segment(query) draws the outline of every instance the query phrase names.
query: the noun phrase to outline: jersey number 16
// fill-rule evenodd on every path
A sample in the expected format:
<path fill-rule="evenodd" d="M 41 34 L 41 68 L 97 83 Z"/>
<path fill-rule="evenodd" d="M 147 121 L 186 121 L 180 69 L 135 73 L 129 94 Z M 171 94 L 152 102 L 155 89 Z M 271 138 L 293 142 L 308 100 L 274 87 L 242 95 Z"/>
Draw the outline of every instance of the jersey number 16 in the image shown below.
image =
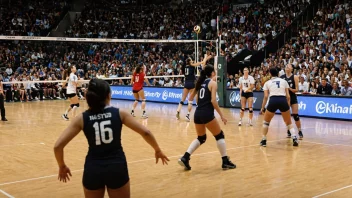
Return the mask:
<path fill-rule="evenodd" d="M 112 125 L 111 124 L 111 120 L 106 120 L 108 121 L 96 122 L 93 125 L 95 132 L 96 145 L 101 145 L 102 143 L 107 144 L 111 143 L 113 140 L 113 132 L 111 128 L 106 126 Z"/>

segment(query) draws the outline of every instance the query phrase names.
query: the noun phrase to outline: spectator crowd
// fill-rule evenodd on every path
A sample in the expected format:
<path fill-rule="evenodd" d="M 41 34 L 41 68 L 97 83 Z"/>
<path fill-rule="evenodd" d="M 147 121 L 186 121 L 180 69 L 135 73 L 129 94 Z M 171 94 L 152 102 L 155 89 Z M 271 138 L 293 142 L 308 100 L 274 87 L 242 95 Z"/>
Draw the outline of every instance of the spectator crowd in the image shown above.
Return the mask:
<path fill-rule="evenodd" d="M 216 15 L 220 16 L 219 26 L 224 48 L 221 53 L 230 59 L 243 49 L 257 50 L 262 48 L 289 25 L 292 21 L 310 2 L 305 0 L 275 1 L 265 1 L 264 5 L 257 3 L 245 7 L 233 6 L 228 9 L 224 6 L 214 6 L 208 1 L 203 1 L 199 4 L 184 4 L 176 6 L 145 5 L 139 10 L 125 8 L 121 10 L 91 1 L 88 2 L 80 17 L 76 18 L 74 24 L 65 32 L 66 36 L 75 37 L 141 39 L 197 39 L 197 35 L 192 31 L 195 23 L 203 27 L 198 39 L 211 40 L 217 38 L 216 23 Z M 66 69 L 72 65 L 76 65 L 78 75 L 81 79 L 126 77 L 130 76 L 137 65 L 144 64 L 147 68 L 147 76 L 183 75 L 182 67 L 187 57 L 194 57 L 194 44 L 156 43 L 107 43 L 20 41 L 0 41 L 0 80 L 7 82 L 19 82 L 16 84 L 4 85 L 5 90 L 9 90 L 6 101 L 39 99 L 66 98 L 59 83 L 31 83 L 30 81 L 42 80 L 40 81 L 62 80 Z M 290 41 L 276 53 L 271 55 L 258 67 L 250 67 L 251 74 L 256 78 L 256 90 L 261 90 L 265 81 L 269 79 L 268 68 L 277 66 L 283 73 L 285 65 L 292 64 L 294 68 L 294 73 L 300 76 L 300 91 L 321 94 L 324 87 L 324 94 L 346 95 L 351 92 L 348 87 L 352 82 L 351 70 L 352 66 L 350 17 L 352 12 L 348 4 L 340 4 L 323 8 L 318 11 L 314 20 L 308 22 L 307 26 L 300 30 L 299 37 Z M 17 1 L 13 9 L 0 8 L 5 11 L 0 14 L 0 19 L 4 25 L 0 29 L 0 35 L 27 35 L 32 36 L 43 35 L 43 31 L 52 28 L 57 22 L 58 18 L 67 6 L 65 1 L 48 2 Z M 165 77 L 150 79 L 150 83 L 155 86 L 183 87 L 183 78 L 176 78 Z M 229 75 L 228 88 L 238 88 L 238 80 L 242 74 L 240 70 L 237 75 Z M 126 79 L 109 81 L 114 85 L 130 85 L 130 80 Z M 23 5 L 21 10 L 17 10 Z"/>

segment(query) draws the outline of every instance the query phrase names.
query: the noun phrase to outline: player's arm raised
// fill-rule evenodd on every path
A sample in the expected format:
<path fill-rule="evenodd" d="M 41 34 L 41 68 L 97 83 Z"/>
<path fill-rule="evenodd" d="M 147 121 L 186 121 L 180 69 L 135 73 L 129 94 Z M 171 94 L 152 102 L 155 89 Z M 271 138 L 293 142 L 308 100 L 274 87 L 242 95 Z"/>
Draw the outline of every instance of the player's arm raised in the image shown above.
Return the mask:
<path fill-rule="evenodd" d="M 128 113 L 120 110 L 120 117 L 123 124 L 125 125 L 129 128 L 141 135 L 147 143 L 151 146 L 152 146 L 155 151 L 156 163 L 158 163 L 159 158 L 161 159 L 163 164 L 169 164 L 166 162 L 170 160 L 164 155 L 159 146 L 154 136 L 150 131 L 150 130 L 138 122 Z"/>
<path fill-rule="evenodd" d="M 208 87 L 210 88 L 211 94 L 211 102 L 215 110 L 217 111 L 221 118 L 224 124 L 226 125 L 227 121 L 226 117 L 225 119 L 222 112 L 223 111 L 221 111 L 217 101 L 216 95 L 217 93 L 217 83 L 214 81 L 210 81 Z"/>

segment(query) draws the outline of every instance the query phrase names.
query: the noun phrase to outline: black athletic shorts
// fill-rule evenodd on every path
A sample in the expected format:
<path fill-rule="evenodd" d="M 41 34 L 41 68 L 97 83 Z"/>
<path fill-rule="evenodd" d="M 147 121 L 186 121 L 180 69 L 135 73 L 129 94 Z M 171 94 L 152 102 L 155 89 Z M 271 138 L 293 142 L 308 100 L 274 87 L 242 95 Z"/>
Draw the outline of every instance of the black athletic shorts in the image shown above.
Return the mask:
<path fill-rule="evenodd" d="M 245 93 L 246 92 L 242 91 L 241 97 L 245 97 L 247 99 L 251 97 L 253 97 L 253 92 L 249 92 Z"/>
<path fill-rule="evenodd" d="M 65 95 L 69 98 L 72 98 L 76 96 L 76 93 L 72 93 L 71 94 L 67 94 Z"/>
<path fill-rule="evenodd" d="M 105 164 L 106 165 L 98 164 L 86 163 L 84 167 L 83 180 L 82 178 L 83 185 L 86 189 L 91 190 L 96 190 L 107 187 L 108 188 L 113 189 L 117 189 L 125 185 L 129 180 L 129 176 L 128 171 L 127 162 L 123 163 L 121 163 Z"/>
<path fill-rule="evenodd" d="M 290 94 L 290 105 L 298 104 L 298 102 L 297 95 L 295 94 Z"/>
<path fill-rule="evenodd" d="M 285 112 L 289 110 L 290 108 L 289 104 L 288 106 L 287 98 L 284 96 L 272 96 L 269 98 L 269 102 L 266 109 L 267 110 L 270 112 L 275 113 L 279 108 L 280 112 Z"/>
<path fill-rule="evenodd" d="M 185 83 L 184 88 L 187 89 L 194 89 L 195 87 L 195 81 L 185 81 Z"/>
<path fill-rule="evenodd" d="M 215 112 L 212 112 L 200 111 L 196 109 L 194 116 L 194 123 L 197 124 L 206 124 L 213 120 L 215 118 L 214 113 Z"/>
<path fill-rule="evenodd" d="M 133 90 L 133 93 L 137 93 L 143 89 L 142 87 L 141 89 L 137 90 Z"/>

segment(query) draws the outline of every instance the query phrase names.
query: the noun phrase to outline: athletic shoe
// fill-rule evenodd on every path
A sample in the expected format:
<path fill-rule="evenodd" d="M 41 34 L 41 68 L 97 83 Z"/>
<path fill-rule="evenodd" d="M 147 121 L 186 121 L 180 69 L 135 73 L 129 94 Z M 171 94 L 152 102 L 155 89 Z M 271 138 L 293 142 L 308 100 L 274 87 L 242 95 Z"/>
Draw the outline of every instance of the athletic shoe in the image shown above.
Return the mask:
<path fill-rule="evenodd" d="M 131 114 L 134 118 L 135 116 L 134 111 L 132 109 Z"/>
<path fill-rule="evenodd" d="M 181 119 L 180 118 L 180 113 L 178 111 L 176 115 L 177 120 Z"/>
<path fill-rule="evenodd" d="M 236 168 L 236 165 L 230 161 L 230 158 L 226 156 L 227 157 L 223 158 L 222 167 L 223 170 L 229 169 L 233 169 Z"/>
<path fill-rule="evenodd" d="M 291 138 L 291 134 L 289 130 L 287 132 L 287 138 Z"/>
<path fill-rule="evenodd" d="M 64 120 L 68 121 L 69 119 L 66 114 L 63 114 L 62 117 Z"/>
<path fill-rule="evenodd" d="M 187 114 L 186 117 L 186 121 L 189 122 L 190 122 L 190 117 L 189 116 L 191 115 Z"/>
<path fill-rule="evenodd" d="M 261 146 L 266 147 L 266 144 L 267 140 L 266 139 L 262 139 L 260 143 Z"/>
<path fill-rule="evenodd" d="M 303 139 L 303 135 L 302 131 L 299 131 L 298 136 L 299 134 L 299 139 L 302 140 Z"/>
<path fill-rule="evenodd" d="M 191 168 L 189 164 L 189 160 L 191 159 L 187 159 L 184 157 L 180 158 L 178 161 L 179 165 L 183 166 L 185 170 L 191 170 Z"/>
<path fill-rule="evenodd" d="M 293 140 L 293 146 L 297 147 L 299 145 L 298 141 L 296 137 L 294 137 Z"/>
<path fill-rule="evenodd" d="M 147 119 L 145 118 L 149 118 L 148 117 L 146 113 L 143 113 L 142 116 L 142 118 Z"/>
<path fill-rule="evenodd" d="M 238 126 L 241 126 L 242 124 L 242 122 L 240 120 Z"/>

